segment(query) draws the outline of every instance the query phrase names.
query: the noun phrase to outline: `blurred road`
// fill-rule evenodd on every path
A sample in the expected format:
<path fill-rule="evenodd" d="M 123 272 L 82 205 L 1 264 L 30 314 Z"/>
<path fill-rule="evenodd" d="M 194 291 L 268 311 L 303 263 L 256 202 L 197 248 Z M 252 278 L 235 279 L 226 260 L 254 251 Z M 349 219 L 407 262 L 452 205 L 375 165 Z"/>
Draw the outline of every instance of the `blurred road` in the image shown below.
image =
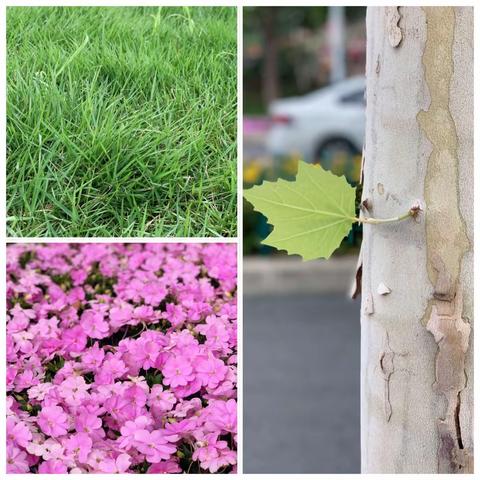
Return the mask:
<path fill-rule="evenodd" d="M 300 294 L 293 295 L 244 296 L 244 473 L 358 473 L 360 469 L 360 387 L 359 383 L 360 343 L 359 303 L 347 299 L 345 294 Z"/>

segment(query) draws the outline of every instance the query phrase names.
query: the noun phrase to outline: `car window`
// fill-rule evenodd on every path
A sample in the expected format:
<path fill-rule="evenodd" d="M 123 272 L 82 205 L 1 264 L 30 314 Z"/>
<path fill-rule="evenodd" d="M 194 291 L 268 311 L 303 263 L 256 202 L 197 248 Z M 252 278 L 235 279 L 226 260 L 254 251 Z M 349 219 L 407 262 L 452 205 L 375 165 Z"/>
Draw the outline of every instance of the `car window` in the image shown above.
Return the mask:
<path fill-rule="evenodd" d="M 355 104 L 359 104 L 365 105 L 364 90 L 360 90 L 340 97 L 340 103 Z"/>

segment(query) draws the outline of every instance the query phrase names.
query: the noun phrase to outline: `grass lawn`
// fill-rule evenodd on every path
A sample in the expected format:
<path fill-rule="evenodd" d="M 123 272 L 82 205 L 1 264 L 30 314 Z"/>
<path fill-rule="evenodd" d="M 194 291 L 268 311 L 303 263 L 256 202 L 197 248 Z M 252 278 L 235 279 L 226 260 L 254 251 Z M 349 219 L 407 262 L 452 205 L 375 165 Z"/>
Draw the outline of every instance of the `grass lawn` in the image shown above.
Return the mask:
<path fill-rule="evenodd" d="M 236 100 L 236 12 L 234 8 L 194 7 L 175 8 L 159 7 L 9 7 L 7 13 L 7 145 L 7 233 L 13 236 L 236 236 Z"/>

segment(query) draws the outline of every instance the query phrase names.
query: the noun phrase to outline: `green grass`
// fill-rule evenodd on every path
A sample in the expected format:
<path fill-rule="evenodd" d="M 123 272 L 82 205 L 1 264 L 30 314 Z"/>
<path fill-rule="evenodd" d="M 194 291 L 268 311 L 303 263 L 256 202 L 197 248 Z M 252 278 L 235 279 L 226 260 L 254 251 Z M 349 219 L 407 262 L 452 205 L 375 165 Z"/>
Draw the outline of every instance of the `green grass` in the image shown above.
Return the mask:
<path fill-rule="evenodd" d="M 119 7 L 9 7 L 7 11 L 7 233 L 13 236 L 236 236 L 236 94 L 236 12 L 234 8 L 192 7 L 175 8 Z"/>

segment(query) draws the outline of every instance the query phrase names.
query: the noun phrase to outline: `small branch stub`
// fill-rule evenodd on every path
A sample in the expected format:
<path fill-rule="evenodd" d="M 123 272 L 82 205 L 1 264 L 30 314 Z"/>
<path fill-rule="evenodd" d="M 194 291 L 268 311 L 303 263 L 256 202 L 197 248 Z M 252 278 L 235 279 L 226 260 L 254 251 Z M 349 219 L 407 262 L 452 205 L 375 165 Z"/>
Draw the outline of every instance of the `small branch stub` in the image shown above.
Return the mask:
<path fill-rule="evenodd" d="M 380 219 L 369 217 L 361 217 L 356 219 L 359 223 L 378 224 L 392 223 L 401 221 L 405 220 L 409 218 L 417 218 L 422 210 L 420 206 L 419 202 L 416 202 L 406 213 L 399 216 L 385 219 Z"/>

